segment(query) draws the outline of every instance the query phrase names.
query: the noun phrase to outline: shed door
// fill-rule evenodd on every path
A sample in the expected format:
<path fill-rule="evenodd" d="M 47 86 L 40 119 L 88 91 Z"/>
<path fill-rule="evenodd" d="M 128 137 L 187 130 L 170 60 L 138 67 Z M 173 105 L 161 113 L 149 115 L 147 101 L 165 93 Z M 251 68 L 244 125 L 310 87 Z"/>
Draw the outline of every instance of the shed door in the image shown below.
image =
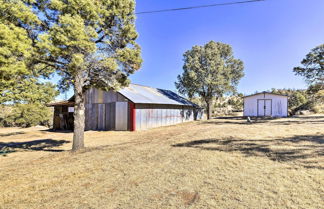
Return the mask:
<path fill-rule="evenodd" d="M 257 99 L 258 105 L 258 116 L 271 116 L 272 114 L 272 100 L 270 99 L 259 99 L 258 101 Z"/>
<path fill-rule="evenodd" d="M 265 116 L 272 116 L 272 100 L 264 100 L 265 102 Z"/>
<path fill-rule="evenodd" d="M 115 130 L 120 131 L 126 131 L 128 126 L 128 116 L 128 103 L 126 102 L 116 102 L 116 111 L 115 126 Z"/>

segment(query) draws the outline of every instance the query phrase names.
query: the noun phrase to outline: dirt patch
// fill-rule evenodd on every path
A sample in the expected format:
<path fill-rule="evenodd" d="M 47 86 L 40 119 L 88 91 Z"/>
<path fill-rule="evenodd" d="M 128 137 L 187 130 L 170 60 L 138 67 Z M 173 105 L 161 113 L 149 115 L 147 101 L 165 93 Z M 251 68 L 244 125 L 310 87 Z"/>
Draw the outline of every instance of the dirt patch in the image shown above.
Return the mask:
<path fill-rule="evenodd" d="M 186 190 L 182 191 L 176 192 L 178 193 L 176 194 L 180 196 L 182 201 L 183 201 L 185 205 L 190 205 L 199 200 L 199 193 L 195 191 L 191 192 L 193 191 L 187 191 Z"/>

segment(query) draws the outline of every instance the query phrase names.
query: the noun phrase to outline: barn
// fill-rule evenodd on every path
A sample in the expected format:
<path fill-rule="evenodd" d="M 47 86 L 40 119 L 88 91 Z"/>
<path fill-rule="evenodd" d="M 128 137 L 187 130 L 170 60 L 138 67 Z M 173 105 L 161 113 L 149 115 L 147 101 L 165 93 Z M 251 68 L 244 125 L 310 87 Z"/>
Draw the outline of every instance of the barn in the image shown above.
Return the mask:
<path fill-rule="evenodd" d="M 94 88 L 87 90 L 85 94 L 85 130 L 108 130 L 127 131 L 143 130 L 163 126 L 201 119 L 203 115 L 203 110 L 197 105 L 169 90 L 160 89 L 134 84 L 128 86 L 118 91 L 105 91 Z M 73 121 L 74 99 L 72 96 L 71 100 L 47 104 L 54 107 L 53 129 L 73 129 Z"/>
<path fill-rule="evenodd" d="M 288 96 L 282 95 L 266 92 L 261 92 L 263 93 L 258 93 L 244 97 L 244 111 L 243 115 L 245 116 L 262 117 L 287 117 L 288 115 Z"/>

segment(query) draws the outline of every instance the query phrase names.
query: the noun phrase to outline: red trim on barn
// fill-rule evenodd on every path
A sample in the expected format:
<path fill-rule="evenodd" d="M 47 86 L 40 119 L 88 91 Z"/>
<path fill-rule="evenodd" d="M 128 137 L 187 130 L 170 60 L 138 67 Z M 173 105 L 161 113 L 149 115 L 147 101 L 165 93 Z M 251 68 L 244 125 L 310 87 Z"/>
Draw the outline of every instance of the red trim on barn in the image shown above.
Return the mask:
<path fill-rule="evenodd" d="M 130 105 L 130 117 L 131 125 L 130 130 L 132 131 L 136 131 L 136 112 L 135 103 L 131 102 L 129 103 Z"/>

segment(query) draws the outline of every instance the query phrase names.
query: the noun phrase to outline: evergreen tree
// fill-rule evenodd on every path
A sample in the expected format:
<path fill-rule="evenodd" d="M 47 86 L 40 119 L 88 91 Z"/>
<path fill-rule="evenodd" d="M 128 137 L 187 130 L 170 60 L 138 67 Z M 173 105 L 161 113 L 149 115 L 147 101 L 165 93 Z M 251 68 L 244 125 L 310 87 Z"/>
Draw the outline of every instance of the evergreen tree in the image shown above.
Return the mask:
<path fill-rule="evenodd" d="M 296 67 L 292 70 L 298 75 L 303 76 L 308 83 L 314 85 L 315 83 L 318 87 L 320 85 L 322 90 L 323 88 L 324 90 L 324 44 L 321 44 L 313 49 L 305 56 L 307 57 L 303 59 L 301 63 L 304 67 Z"/>
<path fill-rule="evenodd" d="M 244 76 L 243 70 L 244 66 L 242 61 L 234 58 L 231 46 L 229 45 L 218 42 L 211 41 L 203 46 L 195 46 L 190 50 L 184 53 L 184 63 L 182 75 L 178 75 L 178 80 L 175 84 L 179 92 L 186 95 L 190 98 L 197 95 L 203 98 L 206 103 L 207 111 L 207 118 L 210 119 L 212 102 L 215 97 L 222 97 L 224 93 L 235 92 L 240 79 Z"/>
<path fill-rule="evenodd" d="M 84 123 L 85 117 L 84 92 L 91 87 L 96 87 L 105 90 L 116 89 L 129 84 L 128 76 L 140 68 L 141 64 L 140 48 L 135 41 L 138 35 L 135 29 L 135 13 L 134 15 L 135 4 L 134 0 L 108 0 L 104 1 L 90 0 L 1 0 L 1 3 L 9 4 L 9 10 L 1 10 L 1 14 L 5 14 L 9 12 L 6 25 L 12 25 L 20 31 L 27 43 L 25 49 L 16 49 L 19 55 L 24 55 L 24 57 L 18 57 L 16 61 L 22 60 L 27 72 L 39 75 L 48 76 L 55 72 L 62 77 L 58 87 L 64 91 L 73 86 L 75 99 L 74 124 L 73 150 L 77 150 L 84 147 Z M 20 12 L 28 14 L 24 20 L 25 15 Z M 11 57 L 14 55 L 7 55 Z"/>

